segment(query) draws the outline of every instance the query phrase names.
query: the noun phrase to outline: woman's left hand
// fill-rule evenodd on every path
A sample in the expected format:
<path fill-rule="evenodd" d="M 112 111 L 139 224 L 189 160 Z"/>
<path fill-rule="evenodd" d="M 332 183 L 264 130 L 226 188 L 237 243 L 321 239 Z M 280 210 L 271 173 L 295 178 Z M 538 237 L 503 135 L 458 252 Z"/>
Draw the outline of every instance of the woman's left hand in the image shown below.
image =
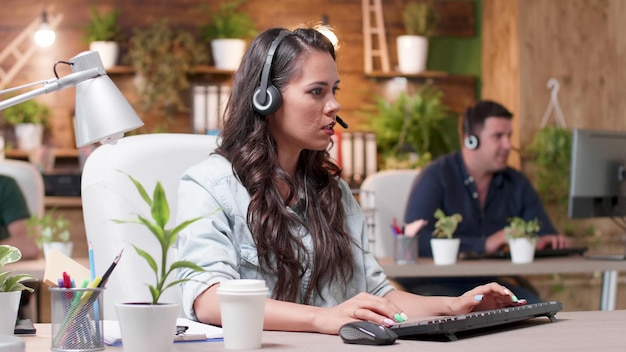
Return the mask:
<path fill-rule="evenodd" d="M 496 309 L 506 307 L 517 306 L 526 304 L 526 299 L 518 299 L 508 288 L 493 282 L 488 284 L 475 287 L 475 288 L 454 299 L 451 308 L 453 314 L 461 314 L 473 311 L 480 311 Z"/>

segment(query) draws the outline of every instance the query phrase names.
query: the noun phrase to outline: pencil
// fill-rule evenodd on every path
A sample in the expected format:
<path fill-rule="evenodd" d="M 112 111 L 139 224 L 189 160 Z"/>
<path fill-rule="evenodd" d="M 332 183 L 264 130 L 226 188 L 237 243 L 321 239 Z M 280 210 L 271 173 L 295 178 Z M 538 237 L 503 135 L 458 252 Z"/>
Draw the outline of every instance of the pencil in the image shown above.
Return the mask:
<path fill-rule="evenodd" d="M 98 287 L 103 287 L 106 283 L 111 274 L 118 263 L 122 255 L 123 251 L 123 248 L 118 255 L 115 258 L 113 262 L 102 277 L 102 279 Z"/>

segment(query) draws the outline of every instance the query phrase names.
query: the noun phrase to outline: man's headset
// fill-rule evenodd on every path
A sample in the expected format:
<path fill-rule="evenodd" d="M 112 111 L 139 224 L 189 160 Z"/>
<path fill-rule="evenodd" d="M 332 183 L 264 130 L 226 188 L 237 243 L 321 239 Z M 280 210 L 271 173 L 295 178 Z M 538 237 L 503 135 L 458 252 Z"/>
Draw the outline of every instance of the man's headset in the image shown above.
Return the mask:
<path fill-rule="evenodd" d="M 474 134 L 472 127 L 472 122 L 474 111 L 473 107 L 468 107 L 464 115 L 463 120 L 463 132 L 468 135 L 464 139 L 464 145 L 467 149 L 471 150 L 475 150 L 479 147 L 480 143 L 479 137 Z"/>
<path fill-rule="evenodd" d="M 280 43 L 285 37 L 291 34 L 291 32 L 287 30 L 283 30 L 274 40 L 270 46 L 261 75 L 260 86 L 255 91 L 252 97 L 252 103 L 255 111 L 264 116 L 270 115 L 276 112 L 282 104 L 282 97 L 278 88 L 271 84 L 270 74 L 272 65 L 273 58 Z M 348 128 L 348 124 L 338 116 L 336 116 L 336 122 L 344 128 Z"/>

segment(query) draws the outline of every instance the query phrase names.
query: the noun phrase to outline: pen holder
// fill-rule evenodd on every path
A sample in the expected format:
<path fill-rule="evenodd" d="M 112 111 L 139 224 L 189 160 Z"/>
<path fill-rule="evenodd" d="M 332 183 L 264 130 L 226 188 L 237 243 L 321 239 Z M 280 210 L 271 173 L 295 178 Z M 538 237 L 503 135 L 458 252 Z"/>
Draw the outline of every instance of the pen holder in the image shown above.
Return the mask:
<path fill-rule="evenodd" d="M 417 240 L 417 236 L 411 236 L 399 235 L 394 237 L 394 256 L 396 264 L 406 264 L 413 263 L 417 262 L 418 255 Z"/>
<path fill-rule="evenodd" d="M 102 303 L 104 288 L 63 288 L 49 287 L 51 299 L 51 351 L 96 351 L 104 349 L 102 315 L 103 317 Z"/>

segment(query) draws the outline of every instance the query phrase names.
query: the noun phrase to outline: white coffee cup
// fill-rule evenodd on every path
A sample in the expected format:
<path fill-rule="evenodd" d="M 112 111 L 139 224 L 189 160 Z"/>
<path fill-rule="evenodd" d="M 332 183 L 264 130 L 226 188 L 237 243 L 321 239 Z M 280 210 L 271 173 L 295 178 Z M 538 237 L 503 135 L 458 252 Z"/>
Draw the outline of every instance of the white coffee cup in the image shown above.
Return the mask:
<path fill-rule="evenodd" d="M 220 301 L 221 316 L 224 340 L 224 345 L 226 349 L 240 350 L 255 349 L 261 348 L 264 317 L 264 310 L 268 289 L 263 280 L 240 279 L 222 281 L 217 291 Z"/>

